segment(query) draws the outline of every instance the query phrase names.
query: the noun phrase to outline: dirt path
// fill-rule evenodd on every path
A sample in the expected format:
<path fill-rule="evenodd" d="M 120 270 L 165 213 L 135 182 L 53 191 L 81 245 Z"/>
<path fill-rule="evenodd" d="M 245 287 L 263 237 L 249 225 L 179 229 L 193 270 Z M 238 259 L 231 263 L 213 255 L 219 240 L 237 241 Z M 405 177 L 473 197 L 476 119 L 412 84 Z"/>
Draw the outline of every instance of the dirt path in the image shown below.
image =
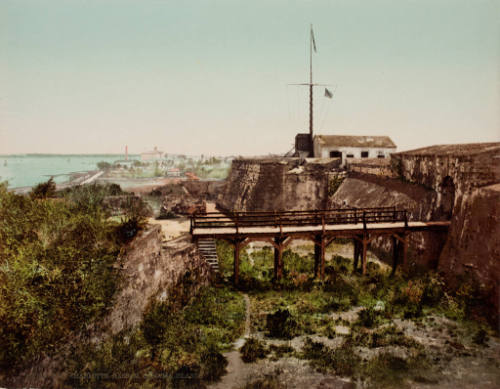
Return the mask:
<path fill-rule="evenodd" d="M 164 236 L 164 241 L 168 241 L 176 238 L 184 234 L 189 234 L 189 229 L 190 223 L 188 218 L 184 218 L 157 220 L 153 218 L 149 218 L 147 223 L 154 225 L 160 225 L 162 229 Z"/>
<path fill-rule="evenodd" d="M 223 354 L 227 358 L 228 364 L 226 368 L 227 372 L 221 379 L 220 381 L 213 384 L 207 387 L 213 389 L 230 389 L 244 385 L 247 381 L 247 365 L 242 361 L 239 350 L 244 345 L 246 338 L 250 337 L 250 300 L 247 294 L 243 294 L 246 308 L 244 335 L 234 342 L 234 350 Z"/>

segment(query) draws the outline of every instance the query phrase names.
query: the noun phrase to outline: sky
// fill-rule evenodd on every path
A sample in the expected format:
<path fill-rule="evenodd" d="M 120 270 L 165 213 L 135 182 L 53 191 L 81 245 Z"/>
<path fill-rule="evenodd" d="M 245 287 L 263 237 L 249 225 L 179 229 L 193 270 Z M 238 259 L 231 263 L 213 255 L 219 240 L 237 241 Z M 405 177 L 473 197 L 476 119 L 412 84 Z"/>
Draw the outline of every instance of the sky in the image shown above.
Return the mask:
<path fill-rule="evenodd" d="M 306 87 L 289 85 L 309 81 L 309 25 L 313 24 L 317 47 L 313 59 L 314 81 L 331 85 L 332 99 L 324 98 L 324 88 L 317 87 L 314 97 L 315 134 L 364 135 L 389 135 L 401 151 L 436 144 L 500 141 L 500 0 L 316 0 L 312 1 L 276 0 L 201 0 L 181 1 L 171 0 L 1 0 L 0 5 L 0 154 L 29 153 L 121 153 L 127 144 L 131 154 L 157 148 L 168 153 L 227 155 L 261 155 L 291 150 L 296 132 L 308 132 L 308 96 Z"/>

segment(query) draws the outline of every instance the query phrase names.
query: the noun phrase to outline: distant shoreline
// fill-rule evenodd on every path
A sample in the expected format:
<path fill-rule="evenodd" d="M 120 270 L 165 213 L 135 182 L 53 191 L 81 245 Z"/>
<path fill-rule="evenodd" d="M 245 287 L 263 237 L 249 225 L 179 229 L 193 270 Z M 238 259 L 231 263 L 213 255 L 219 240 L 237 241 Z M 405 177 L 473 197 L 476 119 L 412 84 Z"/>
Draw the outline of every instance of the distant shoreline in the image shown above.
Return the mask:
<path fill-rule="evenodd" d="M 110 156 L 123 157 L 124 155 L 123 153 L 113 154 L 114 153 L 108 154 L 61 154 L 39 153 L 19 153 L 15 154 L 0 154 L 0 158 L 11 157 L 103 157 Z M 128 154 L 129 158 L 132 157 L 140 157 L 140 154 Z"/>

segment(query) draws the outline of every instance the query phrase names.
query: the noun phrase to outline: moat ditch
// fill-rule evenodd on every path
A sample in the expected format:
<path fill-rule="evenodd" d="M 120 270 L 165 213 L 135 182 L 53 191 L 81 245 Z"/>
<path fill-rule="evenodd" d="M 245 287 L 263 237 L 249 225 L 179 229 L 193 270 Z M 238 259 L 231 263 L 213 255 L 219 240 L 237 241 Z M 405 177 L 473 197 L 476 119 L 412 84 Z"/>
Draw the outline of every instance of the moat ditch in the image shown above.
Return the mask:
<path fill-rule="evenodd" d="M 362 388 L 368 387 L 421 388 L 441 387 L 496 388 L 500 379 L 500 342 L 495 331 L 487 325 L 478 308 L 473 285 L 462 285 L 461 290 L 447 291 L 438 275 L 429 273 L 410 277 L 400 274 L 391 278 L 387 267 L 373 259 L 370 263 L 368 275 L 364 277 L 352 272 L 352 259 L 337 254 L 347 255 L 352 249 L 346 244 L 339 244 L 330 250 L 327 261 L 327 280 L 321 282 L 311 279 L 313 260 L 307 245 L 301 245 L 285 253 L 285 279 L 278 284 L 272 284 L 272 251 L 265 247 L 254 247 L 243 254 L 241 278 L 241 288 L 250 305 L 250 330 L 235 345 L 233 350 L 225 354 L 229 362 L 227 368 L 228 374 L 209 387 L 214 389 L 239 388 Z M 231 247 L 220 241 L 218 247 L 223 276 L 229 281 L 231 274 Z"/>

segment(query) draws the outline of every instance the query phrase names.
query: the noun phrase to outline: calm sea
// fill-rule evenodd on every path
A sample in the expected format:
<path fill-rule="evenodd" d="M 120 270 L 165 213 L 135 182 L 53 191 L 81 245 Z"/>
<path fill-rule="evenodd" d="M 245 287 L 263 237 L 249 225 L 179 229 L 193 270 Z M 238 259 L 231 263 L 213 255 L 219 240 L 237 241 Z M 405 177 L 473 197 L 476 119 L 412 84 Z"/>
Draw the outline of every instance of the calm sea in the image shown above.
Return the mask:
<path fill-rule="evenodd" d="M 97 163 L 101 161 L 112 162 L 123 159 L 123 155 L 63 155 L 28 154 L 24 155 L 16 155 L 0 156 L 0 182 L 7 181 L 9 188 L 32 186 L 48 180 L 52 175 L 57 183 L 61 183 L 67 181 L 70 173 L 97 170 Z M 132 159 L 137 159 L 140 157 L 128 155 Z"/>

